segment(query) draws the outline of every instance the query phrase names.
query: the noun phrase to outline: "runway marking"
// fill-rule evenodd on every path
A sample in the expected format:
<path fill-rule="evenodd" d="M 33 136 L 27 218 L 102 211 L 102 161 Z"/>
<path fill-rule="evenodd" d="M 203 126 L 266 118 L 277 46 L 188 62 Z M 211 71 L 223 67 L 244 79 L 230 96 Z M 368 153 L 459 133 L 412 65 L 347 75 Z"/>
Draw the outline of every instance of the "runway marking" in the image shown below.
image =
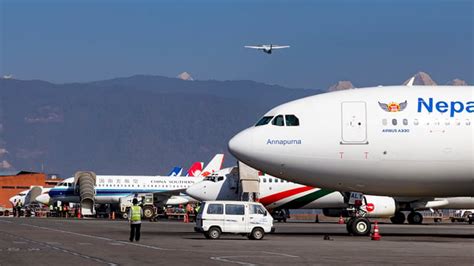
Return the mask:
<path fill-rule="evenodd" d="M 50 228 L 46 227 L 22 223 L 23 224 L 18 224 L 20 225 L 32 227 L 57 232 L 85 237 L 97 239 L 111 242 L 115 242 L 124 244 L 129 245 L 145 248 L 156 250 L 164 250 L 169 251 L 175 249 L 168 249 L 155 246 L 152 246 L 148 245 L 122 241 L 109 238 L 90 235 L 79 233 L 57 229 Z M 4 222 L 1 219 L 0 222 Z"/>
<path fill-rule="evenodd" d="M 259 264 L 257 264 L 252 263 L 236 260 L 232 260 L 230 259 L 241 258 L 265 258 L 278 256 L 282 257 L 295 258 L 299 258 L 299 256 L 292 255 L 283 253 L 276 253 L 272 252 L 260 251 L 263 253 L 268 254 L 273 256 L 263 256 L 259 255 L 255 256 L 244 255 L 234 256 L 228 256 L 210 257 L 211 260 L 236 264 L 250 266 L 255 266 Z"/>
<path fill-rule="evenodd" d="M 94 261 L 99 263 L 106 264 L 110 266 L 117 266 L 118 264 L 100 259 L 100 258 L 93 257 L 78 253 L 64 248 L 51 245 L 46 243 L 47 242 L 42 242 L 29 239 L 19 236 L 10 233 L 2 232 L 4 235 L 8 235 L 11 237 L 17 238 L 33 244 L 39 245 L 53 250 L 60 251 L 67 254 L 83 258 L 85 259 Z M 8 248 L 8 251 L 11 251 L 16 252 L 21 250 L 18 248 Z M 39 250 L 41 249 L 35 248 L 30 249 L 32 250 L 28 249 L 28 251 L 34 251 Z"/>
<path fill-rule="evenodd" d="M 282 253 L 269 252 L 263 251 L 262 251 L 262 253 L 270 254 L 275 255 L 283 256 L 293 258 L 298 258 L 299 256 Z"/>

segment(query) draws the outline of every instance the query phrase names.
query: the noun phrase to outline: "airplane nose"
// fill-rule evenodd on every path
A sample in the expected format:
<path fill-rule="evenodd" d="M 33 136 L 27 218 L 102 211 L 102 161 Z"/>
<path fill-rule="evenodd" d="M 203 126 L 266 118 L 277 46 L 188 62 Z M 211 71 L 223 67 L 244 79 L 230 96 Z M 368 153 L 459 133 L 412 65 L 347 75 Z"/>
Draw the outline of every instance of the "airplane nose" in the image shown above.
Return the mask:
<path fill-rule="evenodd" d="M 248 159 L 255 150 L 255 147 L 253 141 L 252 132 L 251 134 L 251 129 L 247 129 L 243 131 L 242 131 L 236 135 L 232 138 L 230 140 L 228 144 L 228 148 L 231 154 L 241 161 L 245 162 L 251 159 Z"/>
<path fill-rule="evenodd" d="M 191 186 L 186 189 L 186 194 L 195 199 L 201 201 L 207 200 L 206 195 L 206 185 L 205 185 L 198 183 Z"/>
<path fill-rule="evenodd" d="M 35 198 L 37 199 L 34 199 L 38 202 L 39 202 L 45 205 L 49 205 L 50 200 L 50 196 L 49 195 L 45 193 L 46 194 L 42 194 Z"/>

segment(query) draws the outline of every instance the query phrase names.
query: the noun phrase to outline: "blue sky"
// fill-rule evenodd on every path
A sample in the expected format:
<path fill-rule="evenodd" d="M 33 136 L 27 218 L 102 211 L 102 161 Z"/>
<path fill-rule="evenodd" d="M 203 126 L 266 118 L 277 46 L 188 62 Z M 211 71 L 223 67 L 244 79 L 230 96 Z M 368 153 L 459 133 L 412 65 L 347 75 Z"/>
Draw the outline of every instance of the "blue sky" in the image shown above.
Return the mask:
<path fill-rule="evenodd" d="M 186 70 L 199 80 L 215 79 L 220 80 L 248 79 L 298 88 L 326 88 L 339 80 L 350 80 L 357 86 L 400 84 L 411 75 L 421 70 L 428 72 L 440 85 L 454 78 L 465 79 L 469 84 L 474 84 L 474 1 L 244 1 L 34 1 L 0 0 L 0 75 L 11 74 L 20 79 L 41 79 L 56 82 L 90 81 L 139 74 L 174 76 Z M 259 43 L 290 44 L 292 48 L 270 55 L 245 49 L 243 45 Z"/>

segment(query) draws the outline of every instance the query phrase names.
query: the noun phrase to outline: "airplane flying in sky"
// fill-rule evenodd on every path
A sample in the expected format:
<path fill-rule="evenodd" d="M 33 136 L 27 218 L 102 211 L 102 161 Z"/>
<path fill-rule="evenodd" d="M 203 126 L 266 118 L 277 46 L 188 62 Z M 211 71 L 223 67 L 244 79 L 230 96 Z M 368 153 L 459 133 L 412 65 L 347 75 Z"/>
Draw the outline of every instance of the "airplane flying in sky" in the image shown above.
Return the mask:
<path fill-rule="evenodd" d="M 186 188 L 195 183 L 202 180 L 206 175 L 221 169 L 224 157 L 224 154 L 216 154 L 199 176 L 130 176 L 108 175 L 97 175 L 95 187 L 95 203 L 102 204 L 109 204 L 119 203 L 120 198 L 140 193 L 153 193 L 155 199 L 162 203 L 167 204 L 168 200 L 174 204 L 182 204 L 188 202 L 189 198 L 182 195 Z M 48 200 L 48 203 L 59 201 L 72 203 L 76 203 L 80 202 L 80 198 L 74 183 L 74 177 L 66 179 L 49 191 L 49 199 L 37 198 L 38 201 L 42 202 Z"/>
<path fill-rule="evenodd" d="M 247 165 L 277 177 L 301 184 L 348 193 L 349 203 L 354 198 L 360 198 L 362 193 L 366 194 L 405 197 L 474 197 L 474 156 L 473 152 L 474 138 L 474 86 L 390 86 L 340 91 L 311 96 L 280 105 L 267 112 L 255 125 L 239 133 L 229 141 L 229 150 L 234 156 Z"/>
<path fill-rule="evenodd" d="M 272 51 L 275 49 L 279 49 L 290 48 L 290 46 L 288 45 L 278 45 L 270 44 L 267 44 L 263 45 L 253 45 L 243 46 L 246 48 L 255 49 L 260 50 L 268 54 L 272 54 Z"/>
<path fill-rule="evenodd" d="M 345 203 L 344 194 L 339 192 L 307 186 L 280 179 L 267 174 L 260 173 L 259 177 L 260 185 L 259 200 L 271 213 L 273 210 L 298 209 L 323 209 L 324 214 L 328 216 L 339 217 L 340 215 L 347 216 L 346 210 L 349 206 Z M 423 215 L 416 210 L 424 210 L 432 208 L 439 209 L 465 209 L 474 208 L 474 197 L 468 197 L 434 198 L 423 197 L 413 198 L 395 198 L 383 196 L 365 195 L 361 208 L 366 213 L 365 217 L 390 218 L 393 223 L 404 223 L 406 218 L 402 211 L 410 211 L 408 218 L 408 223 L 413 224 L 421 224 L 423 220 Z M 185 193 L 193 198 L 201 201 L 210 200 L 239 200 L 240 195 L 239 190 L 239 179 L 237 166 L 220 170 L 208 176 L 202 181 L 194 184 L 187 189 Z"/>

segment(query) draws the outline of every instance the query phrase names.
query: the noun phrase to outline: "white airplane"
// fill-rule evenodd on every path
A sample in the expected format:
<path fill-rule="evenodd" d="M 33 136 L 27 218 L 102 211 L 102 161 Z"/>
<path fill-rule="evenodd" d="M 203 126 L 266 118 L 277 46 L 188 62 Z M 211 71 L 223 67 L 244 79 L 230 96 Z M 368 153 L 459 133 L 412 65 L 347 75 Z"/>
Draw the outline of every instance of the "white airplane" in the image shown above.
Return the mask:
<path fill-rule="evenodd" d="M 15 195 L 10 198 L 9 197 L 9 201 L 12 205 L 12 207 L 15 207 L 18 201 L 19 202 L 20 202 L 23 207 L 25 204 L 25 199 L 29 191 L 30 190 L 25 190 Z"/>
<path fill-rule="evenodd" d="M 221 169 L 224 157 L 224 154 L 216 154 L 203 171 L 199 171 L 199 176 L 124 176 L 112 175 L 97 175 L 95 187 L 95 203 L 102 204 L 112 204 L 119 203 L 120 198 L 141 193 L 153 193 L 157 202 L 168 204 L 183 204 L 189 202 L 189 197 L 182 195 L 186 188 L 202 179 L 213 172 Z M 37 197 L 37 200 L 43 203 L 49 203 L 59 201 L 63 202 L 76 203 L 80 203 L 80 197 L 74 183 L 74 177 L 66 179 L 53 188 L 49 192 L 49 199 Z"/>
<path fill-rule="evenodd" d="M 272 54 L 272 51 L 275 49 L 281 49 L 290 48 L 290 46 L 288 45 L 278 45 L 270 44 L 268 45 L 255 45 L 243 46 L 246 48 L 255 49 L 260 50 L 268 54 Z"/>
<path fill-rule="evenodd" d="M 298 183 L 337 191 L 352 192 L 348 198 L 361 197 L 359 193 L 403 197 L 474 197 L 474 155 L 473 151 L 474 139 L 474 86 L 391 86 L 339 91 L 312 96 L 290 102 L 276 107 L 268 112 L 253 126 L 239 133 L 229 141 L 229 150 L 238 159 L 248 165 L 277 177 L 283 178 Z"/>
<path fill-rule="evenodd" d="M 260 184 L 259 201 L 271 212 L 275 210 L 296 209 L 323 209 L 325 216 L 339 217 L 340 215 L 348 216 L 347 208 L 349 207 L 344 198 L 344 194 L 339 192 L 307 186 L 291 182 L 262 173 L 259 177 Z M 408 222 L 411 224 L 421 224 L 423 219 L 422 214 L 414 210 L 426 210 L 431 208 L 442 209 L 457 209 L 474 208 L 474 197 L 434 198 L 395 198 L 383 196 L 365 195 L 363 201 L 361 208 L 365 213 L 365 217 L 372 218 L 390 218 L 393 223 L 401 224 L 405 222 L 405 214 L 401 211 L 412 211 L 408 216 Z M 202 181 L 194 184 L 186 190 L 186 193 L 193 198 L 201 201 L 210 200 L 239 200 L 240 195 L 239 190 L 239 180 L 237 167 L 221 169 L 207 177 Z M 370 231 L 360 232 L 356 231 L 351 233 L 364 235 Z"/>

